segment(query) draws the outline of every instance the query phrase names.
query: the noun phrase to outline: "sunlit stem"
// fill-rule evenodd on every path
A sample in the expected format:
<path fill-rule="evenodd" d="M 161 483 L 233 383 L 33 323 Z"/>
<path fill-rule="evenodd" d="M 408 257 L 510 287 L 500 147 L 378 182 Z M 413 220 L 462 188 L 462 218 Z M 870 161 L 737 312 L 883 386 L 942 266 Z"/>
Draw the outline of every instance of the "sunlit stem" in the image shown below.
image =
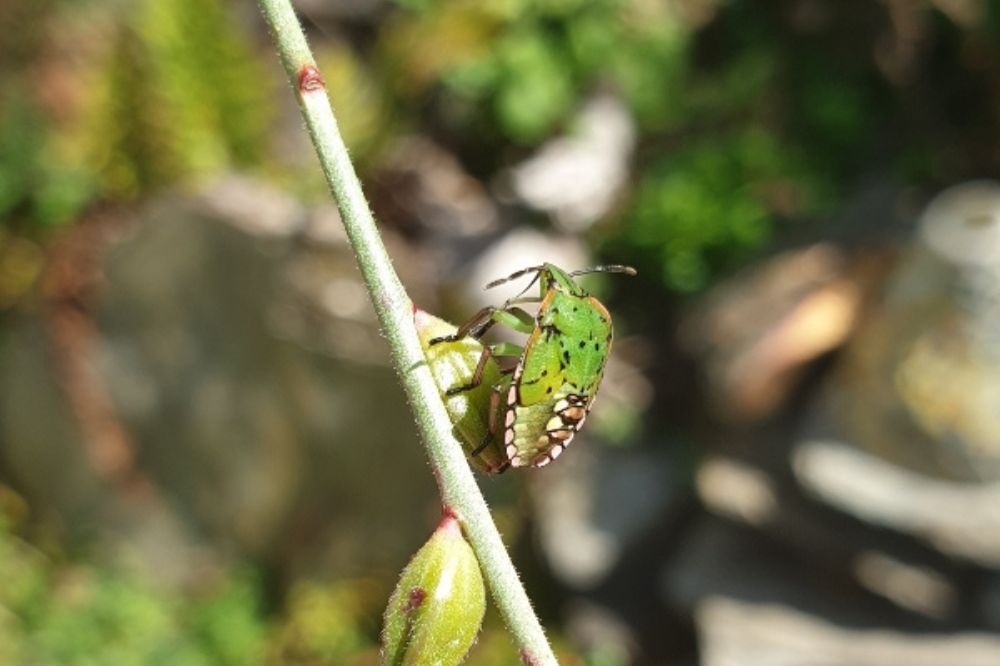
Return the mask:
<path fill-rule="evenodd" d="M 325 176 L 336 201 L 363 278 L 371 296 L 380 324 L 390 347 L 392 358 L 417 422 L 446 510 L 456 514 L 475 552 L 496 605 L 519 646 L 522 661 L 533 665 L 557 663 L 468 465 L 462 447 L 451 435 L 452 426 L 425 359 L 414 324 L 412 304 L 390 261 L 342 139 L 323 82 L 289 0 L 258 0 L 295 93 Z"/>

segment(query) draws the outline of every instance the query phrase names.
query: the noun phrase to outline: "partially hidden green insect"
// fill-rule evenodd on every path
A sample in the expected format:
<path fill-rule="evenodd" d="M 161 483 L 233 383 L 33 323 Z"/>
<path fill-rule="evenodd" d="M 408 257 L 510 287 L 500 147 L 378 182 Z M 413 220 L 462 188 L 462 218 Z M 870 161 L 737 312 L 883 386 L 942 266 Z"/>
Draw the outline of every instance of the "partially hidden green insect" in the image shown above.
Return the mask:
<path fill-rule="evenodd" d="M 583 425 L 591 408 L 602 378 L 613 338 L 611 317 L 604 305 L 575 282 L 577 276 L 598 272 L 636 274 L 635 270 L 627 266 L 610 265 L 570 272 L 547 263 L 523 269 L 487 285 L 491 288 L 532 273 L 534 277 L 525 289 L 499 307 L 486 306 L 453 334 L 432 339 L 430 345 L 471 337 L 477 340 L 498 323 L 530 336 L 524 346 L 503 342 L 484 347 L 470 382 L 447 390 L 447 396 L 478 388 L 492 357 L 519 357 L 516 365 L 502 370 L 501 378 L 492 387 L 488 419 L 488 431 L 482 443 L 471 453 L 475 455 L 491 447 L 501 447 L 503 462 L 495 471 L 502 472 L 508 467 L 544 466 L 559 456 Z M 517 305 L 538 303 L 538 312 L 534 317 Z M 540 288 L 539 296 L 523 296 L 537 282 Z"/>
<path fill-rule="evenodd" d="M 471 379 L 479 365 L 484 347 L 479 340 L 467 336 L 458 341 L 431 345 L 430 340 L 455 334 L 457 327 L 416 307 L 414 314 L 414 320 L 428 366 L 440 391 L 453 428 L 452 433 L 469 456 L 470 463 L 481 471 L 492 474 L 505 470 L 509 465 L 503 448 L 497 445 L 489 430 L 492 387 L 505 378 L 496 359 L 491 358 L 486 362 L 479 387 L 448 395 L 449 387 L 463 385 Z"/>

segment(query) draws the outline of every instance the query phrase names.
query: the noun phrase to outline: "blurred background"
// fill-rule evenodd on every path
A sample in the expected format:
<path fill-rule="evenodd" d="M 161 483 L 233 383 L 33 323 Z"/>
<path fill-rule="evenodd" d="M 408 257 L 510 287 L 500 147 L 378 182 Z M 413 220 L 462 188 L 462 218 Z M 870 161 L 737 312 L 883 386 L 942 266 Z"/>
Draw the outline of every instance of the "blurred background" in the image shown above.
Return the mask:
<path fill-rule="evenodd" d="M 615 314 L 616 346 L 596 410 L 568 455 L 546 469 L 478 478 L 563 663 L 608 666 L 631 664 L 998 664 L 1000 648 L 1000 184 L 1000 106 L 1000 2 L 988 0 L 727 0 L 298 0 L 345 137 L 396 263 L 417 305 L 456 322 L 503 295 L 481 290 L 486 282 L 543 259 L 574 270 L 602 262 L 633 264 L 640 275 L 583 278 Z M 399 571 L 432 531 L 439 514 L 433 480 L 297 110 L 254 3 L 229 0 L 5 0 L 0 6 L 0 528 L 0 664 L 375 664 L 380 616 Z M 516 664 L 516 652 L 497 617 L 491 613 L 469 664 Z"/>

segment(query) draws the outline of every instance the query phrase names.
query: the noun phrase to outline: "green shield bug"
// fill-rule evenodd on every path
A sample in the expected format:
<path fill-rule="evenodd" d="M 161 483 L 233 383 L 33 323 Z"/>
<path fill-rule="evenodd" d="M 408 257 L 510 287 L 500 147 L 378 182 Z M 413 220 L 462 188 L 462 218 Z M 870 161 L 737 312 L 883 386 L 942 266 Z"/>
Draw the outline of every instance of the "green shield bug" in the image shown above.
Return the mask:
<path fill-rule="evenodd" d="M 523 347 L 512 343 L 499 343 L 484 347 L 470 382 L 447 389 L 450 396 L 479 388 L 493 357 L 519 357 L 515 366 L 500 371 L 503 376 L 492 384 L 486 436 L 473 454 L 488 449 L 501 450 L 506 460 L 496 471 L 502 471 L 507 467 L 544 466 L 559 456 L 582 426 L 592 406 L 603 374 L 613 337 L 611 317 L 604 305 L 575 282 L 574 277 L 597 272 L 635 274 L 635 270 L 627 266 L 611 265 L 570 272 L 546 263 L 524 269 L 488 284 L 487 289 L 534 272 L 534 277 L 525 289 L 499 307 L 485 307 L 453 334 L 430 339 L 429 346 L 471 338 L 478 340 L 494 325 L 499 323 L 529 336 Z M 538 302 L 538 311 L 534 318 L 517 305 Z M 540 289 L 539 296 L 523 296 L 537 281 Z"/>
<path fill-rule="evenodd" d="M 453 435 L 461 442 L 473 465 L 486 473 L 500 473 L 509 466 L 504 451 L 489 432 L 492 386 L 504 379 L 495 360 L 491 359 L 482 366 L 480 385 L 467 391 L 447 393 L 449 387 L 468 382 L 478 369 L 484 347 L 478 340 L 468 337 L 450 343 L 430 345 L 431 341 L 455 333 L 458 327 L 416 308 L 414 315 L 414 321 L 429 367 L 440 392 L 453 427 Z"/>

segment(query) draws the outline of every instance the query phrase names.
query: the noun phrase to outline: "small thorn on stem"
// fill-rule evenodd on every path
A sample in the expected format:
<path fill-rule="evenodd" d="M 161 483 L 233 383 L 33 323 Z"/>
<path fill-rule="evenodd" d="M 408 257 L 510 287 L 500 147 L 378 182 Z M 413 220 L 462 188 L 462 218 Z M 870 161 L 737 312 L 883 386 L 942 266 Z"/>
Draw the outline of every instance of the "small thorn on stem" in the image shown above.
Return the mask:
<path fill-rule="evenodd" d="M 298 88 L 301 93 L 311 92 L 324 89 L 326 84 L 319 71 L 314 65 L 305 65 L 299 69 L 298 82 Z"/>

